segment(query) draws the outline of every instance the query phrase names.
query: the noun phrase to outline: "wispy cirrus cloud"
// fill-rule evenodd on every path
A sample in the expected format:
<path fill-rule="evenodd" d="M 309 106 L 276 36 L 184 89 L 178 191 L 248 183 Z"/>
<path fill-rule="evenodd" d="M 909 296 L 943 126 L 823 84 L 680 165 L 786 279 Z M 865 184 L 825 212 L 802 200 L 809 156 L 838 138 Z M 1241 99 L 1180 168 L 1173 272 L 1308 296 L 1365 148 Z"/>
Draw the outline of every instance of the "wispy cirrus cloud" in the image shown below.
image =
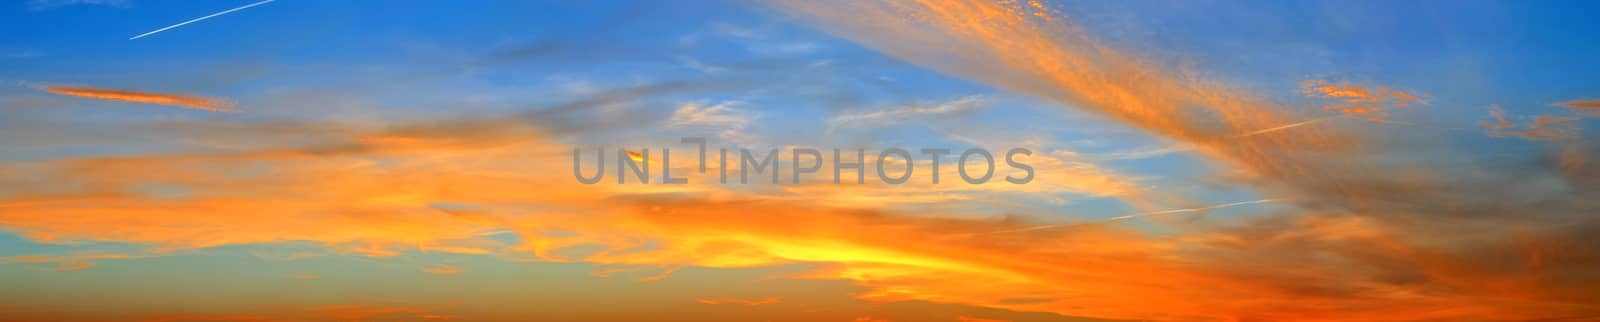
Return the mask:
<path fill-rule="evenodd" d="M 887 125 L 914 120 L 920 118 L 969 112 L 986 106 L 987 98 L 981 95 L 972 95 L 934 104 L 924 104 L 854 112 L 839 114 L 829 119 L 826 123 L 830 129 L 838 128 Z"/>
<path fill-rule="evenodd" d="M 51 85 L 39 86 L 34 87 L 53 94 L 111 101 L 149 104 L 164 105 L 217 112 L 232 112 L 235 104 L 231 101 L 224 99 L 190 95 L 101 88 L 82 86 L 69 86 Z"/>
<path fill-rule="evenodd" d="M 1558 106 L 1576 109 L 1600 109 L 1600 100 L 1584 99 L 1578 100 L 1566 101 L 1554 104 Z"/>
<path fill-rule="evenodd" d="M 1324 110 L 1337 112 L 1346 115 L 1356 116 L 1372 122 L 1387 123 L 1394 122 L 1388 119 L 1389 111 L 1395 108 L 1402 108 L 1417 104 L 1424 104 L 1423 99 L 1410 93 L 1381 86 L 1367 86 L 1349 83 L 1332 83 L 1321 79 L 1304 81 L 1300 84 L 1303 94 L 1308 97 L 1328 99 L 1336 102 L 1323 105 Z"/>
<path fill-rule="evenodd" d="M 1485 128 L 1490 136 L 1497 137 L 1517 137 L 1530 140 L 1555 140 L 1573 138 L 1578 135 L 1577 124 L 1572 122 L 1579 120 L 1579 117 L 1571 116 L 1542 115 L 1534 116 L 1531 122 L 1521 130 L 1516 130 L 1515 124 L 1508 119 L 1506 113 L 1497 105 L 1491 105 L 1489 112 L 1492 121 L 1486 121 L 1480 122 L 1479 126 Z"/>
<path fill-rule="evenodd" d="M 737 129 L 743 129 L 756 117 L 749 112 L 734 108 L 741 102 L 735 101 L 724 101 L 713 104 L 707 101 L 696 101 L 681 104 L 665 123 L 668 127 L 713 127 Z"/>
<path fill-rule="evenodd" d="M 743 102 L 730 100 L 713 103 L 710 101 L 702 100 L 682 103 L 663 124 L 667 128 L 685 129 L 711 132 L 723 139 L 743 144 L 751 144 L 755 139 L 746 130 L 752 122 L 758 118 L 759 114 L 746 110 L 738 108 Z"/>
<path fill-rule="evenodd" d="M 1303 152 L 1331 155 L 1355 155 L 1363 143 L 1350 134 L 1320 129 L 1309 131 L 1281 131 L 1271 136 L 1251 136 L 1241 140 L 1230 136 L 1294 123 L 1303 119 L 1251 95 L 1185 71 L 1169 69 L 1108 46 L 1061 22 L 1065 20 L 1041 6 L 1019 3 L 1011 5 L 973 1 L 891 1 L 854 3 L 778 1 L 776 6 L 812 22 L 819 27 L 901 59 L 959 77 L 971 79 L 1022 94 L 1040 97 L 1101 115 L 1118 122 L 1195 147 L 1195 152 L 1238 166 L 1263 177 L 1272 178 L 1301 171 Z"/>
<path fill-rule="evenodd" d="M 1595 116 L 1600 116 L 1600 100 L 1590 99 L 1579 99 L 1577 100 L 1566 101 L 1553 104 L 1555 106 L 1567 108 L 1581 112 L 1585 112 Z"/>

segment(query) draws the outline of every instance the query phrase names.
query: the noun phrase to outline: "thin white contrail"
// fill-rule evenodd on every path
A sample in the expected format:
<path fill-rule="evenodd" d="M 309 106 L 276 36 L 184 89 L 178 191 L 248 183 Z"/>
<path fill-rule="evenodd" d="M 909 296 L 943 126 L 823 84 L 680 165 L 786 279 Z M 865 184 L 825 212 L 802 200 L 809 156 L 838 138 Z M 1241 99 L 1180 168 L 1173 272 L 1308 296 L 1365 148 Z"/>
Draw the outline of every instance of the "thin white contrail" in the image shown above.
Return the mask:
<path fill-rule="evenodd" d="M 1262 199 L 1258 200 L 1246 201 L 1198 207 L 1175 209 L 1129 214 L 1112 217 L 1096 222 L 1086 222 L 1036 226 L 1017 229 L 989 232 L 988 234 L 1012 233 L 1079 226 L 1096 223 L 1104 223 L 1124 220 L 1147 216 L 1180 213 L 1199 212 L 1231 207 L 1237 206 L 1257 204 L 1277 202 L 1282 200 L 1276 199 Z"/>
<path fill-rule="evenodd" d="M 129 38 L 129 40 L 133 40 L 153 34 L 192 23 L 211 18 L 233 12 L 257 6 L 275 1 L 276 0 L 265 0 L 262 1 L 235 8 L 219 12 L 209 15 L 162 28 Z"/>
<path fill-rule="evenodd" d="M 1232 138 L 1240 138 L 1274 132 L 1296 127 L 1317 123 L 1328 120 L 1346 116 L 1344 115 L 1336 115 L 1289 124 L 1265 129 L 1263 129 L 1254 131 L 1233 136 Z"/>
<path fill-rule="evenodd" d="M 1246 201 L 1229 203 L 1209 206 L 1190 208 L 1175 209 L 1124 215 L 1109 218 L 1103 221 L 1111 221 L 1122 220 L 1146 216 L 1178 213 L 1197 212 L 1237 206 L 1276 202 L 1280 200 L 1274 199 L 1259 199 L 1261 200 Z"/>

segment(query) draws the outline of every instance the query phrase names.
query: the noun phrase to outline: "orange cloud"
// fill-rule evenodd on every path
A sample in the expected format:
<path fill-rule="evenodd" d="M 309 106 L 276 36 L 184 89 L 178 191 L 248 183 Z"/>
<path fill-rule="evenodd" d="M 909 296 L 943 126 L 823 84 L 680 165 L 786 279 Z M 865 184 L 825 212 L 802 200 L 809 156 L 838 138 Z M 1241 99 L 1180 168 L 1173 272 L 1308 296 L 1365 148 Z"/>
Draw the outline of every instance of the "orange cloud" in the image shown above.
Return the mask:
<path fill-rule="evenodd" d="M 1390 122 L 1387 118 L 1390 108 L 1401 108 L 1422 103 L 1421 99 L 1409 93 L 1380 86 L 1369 88 L 1365 86 L 1346 83 L 1332 84 L 1322 80 L 1308 80 L 1301 83 L 1303 93 L 1308 97 L 1332 99 L 1338 102 L 1323 105 L 1324 110 L 1335 111 L 1345 115 L 1359 116 L 1374 122 Z"/>
<path fill-rule="evenodd" d="M 1033 3 L 954 0 L 860 1 L 776 1 L 776 6 L 819 27 L 892 56 L 954 76 L 970 79 L 1011 91 L 1052 100 L 1069 107 L 1080 108 L 1189 147 L 1200 155 L 1241 170 L 1250 180 L 1279 181 L 1280 187 L 1294 189 L 1326 189 L 1281 181 L 1294 180 L 1341 186 L 1327 162 L 1316 160 L 1362 155 L 1363 147 L 1371 145 L 1357 132 L 1338 131 L 1329 127 L 1283 127 L 1302 122 L 1308 117 L 1295 115 L 1254 96 L 1217 81 L 1196 77 L 1196 72 L 1166 68 L 1104 44 L 1071 25 L 1065 19 Z M 1402 103 L 1416 100 L 1410 94 L 1393 93 Z M 1239 135 L 1277 128 L 1254 135 Z"/>
<path fill-rule="evenodd" d="M 1577 124 L 1572 121 L 1578 121 L 1580 117 L 1544 115 L 1535 116 L 1532 122 L 1522 131 L 1510 130 L 1516 126 L 1507 119 L 1505 112 L 1498 106 L 1492 104 L 1489 113 L 1493 121 L 1480 122 L 1479 125 L 1487 129 L 1490 136 L 1497 137 L 1518 137 L 1529 140 L 1557 140 L 1577 137 L 1578 133 Z"/>
<path fill-rule="evenodd" d="M 1586 100 L 1577 100 L 1555 103 L 1554 105 L 1567 108 L 1583 110 L 1600 110 L 1600 100 Z"/>
<path fill-rule="evenodd" d="M 1589 307 L 1567 306 L 1564 297 L 1586 300 L 1578 283 L 1481 268 L 1474 261 L 1539 253 L 1541 270 L 1557 273 L 1579 268 L 1582 253 L 1542 247 L 1509 247 L 1493 242 L 1458 250 L 1382 221 L 1352 216 L 1284 216 L 1232 229 L 1190 227 L 1178 235 L 1159 235 L 1107 224 L 996 234 L 1037 226 L 1023 221 L 964 217 L 957 213 L 906 214 L 860 206 L 842 207 L 823 202 L 833 194 L 801 190 L 784 199 L 710 186 L 580 185 L 570 175 L 570 147 L 526 137 L 496 144 L 462 144 L 425 137 L 404 142 L 371 143 L 348 149 L 291 149 L 76 159 L 9 167 L 0 174 L 41 173 L 45 176 L 8 176 L 0 206 L 0 224 L 32 240 L 45 242 L 108 241 L 149 244 L 166 250 L 310 240 L 347 253 L 382 256 L 432 248 L 418 245 L 452 245 L 507 257 L 620 266 L 748 268 L 790 264 L 817 264 L 819 268 L 796 277 L 851 281 L 867 289 L 859 298 L 872 301 L 916 300 L 1088 317 L 1165 320 L 1211 320 L 1249 317 L 1270 320 L 1392 320 L 1396 317 L 1534 317 L 1591 312 Z M 191 193 L 181 198 L 142 195 L 138 187 L 154 182 L 186 187 Z M 503 245 L 487 235 L 514 233 L 521 242 Z M 470 211 L 436 205 L 444 201 L 477 206 Z M 431 273 L 460 272 L 458 267 L 444 265 L 427 268 Z M 251 175 L 247 169 L 269 166 L 272 175 Z"/>
<path fill-rule="evenodd" d="M 861 262 L 840 269 L 836 276 L 871 276 L 864 284 L 881 287 L 864 297 L 883 300 L 918 299 L 1106 318 L 1170 320 L 1402 320 L 1457 317 L 1522 319 L 1547 315 L 1528 306 L 1589 313 L 1591 305 L 1564 306 L 1551 300 L 1574 290 L 1559 285 L 1499 275 L 1461 245 L 1499 249 L 1506 246 L 1486 236 L 1462 237 L 1463 227 L 1417 227 L 1415 222 L 1436 223 L 1460 218 L 1464 204 L 1482 205 L 1485 196 L 1476 188 L 1513 183 L 1514 178 L 1467 179 L 1428 162 L 1389 162 L 1391 156 L 1413 158 L 1347 128 L 1301 126 L 1254 135 L 1239 135 L 1306 122 L 1249 94 L 1180 70 L 1172 71 L 1100 43 L 1060 17 L 1021 2 L 947 0 L 865 1 L 778 1 L 777 7 L 880 52 L 955 76 L 1085 109 L 1178 143 L 1243 174 L 1229 177 L 1272 197 L 1292 199 L 1303 205 L 1322 205 L 1245 224 L 1314 232 L 1305 235 L 1277 234 L 1267 228 L 1230 230 L 1203 224 L 1167 239 L 1095 225 L 1061 234 L 1085 240 L 1055 240 L 1050 236 L 1024 236 L 1027 245 L 1095 245 L 1112 249 L 1051 249 L 1046 252 L 1060 256 L 1101 259 L 1071 264 L 1040 257 L 1041 267 L 1007 267 L 972 261 L 949 262 L 849 245 L 833 255 L 872 254 L 939 273 L 916 277 L 883 273 L 916 271 L 897 266 L 881 267 Z M 1303 84 L 1308 96 L 1335 101 L 1327 109 L 1386 123 L 1388 110 L 1425 103 L 1419 95 L 1387 88 L 1313 81 Z M 1568 202 L 1536 211 L 1571 220 L 1587 207 Z M 1021 292 L 1061 300 L 1020 303 L 996 300 Z M 1026 249 L 987 250 L 1011 255 L 996 262 L 1032 257 Z M 1226 290 L 1197 291 L 1187 285 L 1220 285 Z M 1491 294 L 1499 300 L 1476 301 L 1469 294 Z M 1554 232 L 1543 237 L 1569 241 L 1573 236 Z M 961 251 L 915 254 L 945 258 Z M 1095 267 L 1106 275 L 1061 267 Z M 1590 269 L 1577 264 L 1562 269 L 1573 273 Z M 961 285 L 963 280 L 986 280 L 986 285 Z M 1447 294 L 1428 291 L 1436 286 L 1456 290 Z M 987 238 L 973 243 L 1013 245 Z M 1482 213 L 1485 223 L 1505 219 Z M 1504 250 L 1504 256 L 1519 257 L 1518 250 Z M 989 293 L 972 290 L 985 288 L 1007 290 Z M 1064 287 L 1024 287 L 1023 283 Z M 1543 126 L 1562 122 L 1548 117 Z M 1493 282 L 1466 282 L 1487 277 Z"/>
<path fill-rule="evenodd" d="M 43 86 L 39 88 L 47 92 L 60 95 L 73 96 L 113 101 L 165 105 L 218 112 L 231 112 L 235 103 L 222 99 L 179 94 L 159 93 L 124 90 L 108 89 L 80 86 Z"/>
<path fill-rule="evenodd" d="M 1506 117 L 1504 110 L 1497 105 L 1490 105 L 1489 115 L 1493 120 L 1493 122 L 1485 121 L 1479 123 L 1480 126 L 1491 130 L 1497 130 L 1510 128 L 1514 126 Z"/>

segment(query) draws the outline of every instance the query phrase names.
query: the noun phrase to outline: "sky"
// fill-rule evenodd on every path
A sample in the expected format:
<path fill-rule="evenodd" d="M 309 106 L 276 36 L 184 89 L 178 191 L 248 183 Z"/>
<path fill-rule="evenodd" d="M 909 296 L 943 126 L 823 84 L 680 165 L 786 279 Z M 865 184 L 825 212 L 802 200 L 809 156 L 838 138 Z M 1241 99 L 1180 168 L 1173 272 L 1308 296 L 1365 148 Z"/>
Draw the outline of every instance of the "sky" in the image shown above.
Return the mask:
<path fill-rule="evenodd" d="M 1046 1 L 1042 0 L 448 1 L 22 0 L 0 4 L 0 119 L 0 321 L 1133 321 L 1585 321 L 1600 315 L 1600 148 L 1591 128 L 1600 124 L 1600 45 L 1595 3 L 1576 1 Z M 778 152 L 772 167 L 739 184 L 740 151 Z M 963 150 L 990 150 L 998 166 L 987 183 L 967 183 L 961 171 L 981 171 L 981 160 L 961 161 Z M 614 181 L 630 161 L 650 169 L 649 181 Z M 696 145 L 682 138 L 705 139 L 710 169 L 699 169 Z M 832 159 L 852 160 L 860 149 L 861 168 L 838 167 Z M 598 165 L 608 172 L 595 184 L 581 183 Z M 885 183 L 886 175 L 910 171 L 905 184 Z M 877 156 L 891 149 L 907 150 L 911 158 Z M 662 184 L 666 169 L 687 183 Z"/>

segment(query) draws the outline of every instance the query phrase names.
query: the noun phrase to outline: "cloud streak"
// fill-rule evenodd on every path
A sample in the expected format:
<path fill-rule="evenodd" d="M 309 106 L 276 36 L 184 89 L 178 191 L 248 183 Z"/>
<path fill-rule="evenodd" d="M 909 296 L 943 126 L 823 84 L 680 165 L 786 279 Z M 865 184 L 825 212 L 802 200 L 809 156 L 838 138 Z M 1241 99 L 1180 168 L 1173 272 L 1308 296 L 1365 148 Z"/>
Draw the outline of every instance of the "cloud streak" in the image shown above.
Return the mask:
<path fill-rule="evenodd" d="M 970 111 L 984 107 L 985 97 L 978 95 L 972 95 L 932 105 L 907 106 L 850 113 L 845 113 L 835 116 L 827 121 L 829 128 L 872 126 L 895 123 L 915 118 L 949 114 Z"/>
<path fill-rule="evenodd" d="M 1528 140 L 1563 140 L 1577 137 L 1579 130 L 1575 122 L 1581 118 L 1573 116 L 1538 115 L 1522 130 L 1513 130 L 1517 127 L 1507 117 L 1503 109 L 1495 105 L 1490 107 L 1489 114 L 1492 120 L 1480 122 L 1479 126 L 1488 130 L 1487 134 L 1493 137 L 1516 137 Z"/>
<path fill-rule="evenodd" d="M 53 94 L 111 101 L 150 104 L 174 106 L 178 107 L 216 112 L 232 112 L 235 104 L 228 100 L 216 98 L 188 95 L 99 88 L 82 86 L 38 86 L 42 90 Z"/>
<path fill-rule="evenodd" d="M 1348 83 L 1330 83 L 1324 80 L 1307 80 L 1300 84 L 1303 93 L 1306 97 L 1327 99 L 1335 101 L 1322 106 L 1324 110 L 1337 112 L 1346 115 L 1357 116 L 1372 122 L 1383 123 L 1390 123 L 1395 122 L 1388 119 L 1389 111 L 1395 108 L 1402 108 L 1423 103 L 1422 99 L 1410 93 L 1381 86 L 1366 86 Z"/>
<path fill-rule="evenodd" d="M 1586 99 L 1582 100 L 1575 100 L 1562 102 L 1554 104 L 1557 106 L 1575 109 L 1595 110 L 1600 108 L 1600 100 L 1593 100 Z"/>
<path fill-rule="evenodd" d="M 1574 100 L 1556 103 L 1552 105 L 1575 110 L 1579 112 L 1587 113 L 1592 116 L 1600 116 L 1600 100 L 1588 99 L 1580 99 L 1578 100 Z"/>

